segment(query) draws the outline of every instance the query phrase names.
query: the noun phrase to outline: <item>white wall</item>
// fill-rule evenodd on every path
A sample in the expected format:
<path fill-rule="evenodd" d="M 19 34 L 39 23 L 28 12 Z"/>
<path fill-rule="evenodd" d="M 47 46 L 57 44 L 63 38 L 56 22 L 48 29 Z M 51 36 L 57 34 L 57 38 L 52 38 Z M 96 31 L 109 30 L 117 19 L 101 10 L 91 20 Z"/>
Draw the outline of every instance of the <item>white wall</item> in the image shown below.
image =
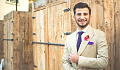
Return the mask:
<path fill-rule="evenodd" d="M 16 11 L 16 4 L 8 3 L 6 3 L 6 0 L 0 0 L 0 20 L 3 20 L 4 19 L 4 15 L 5 15 L 10 12 L 12 11 Z M 19 5 L 18 3 L 17 10 L 20 11 L 28 11 L 28 4 L 29 4 L 28 0 L 19 0 Z"/>

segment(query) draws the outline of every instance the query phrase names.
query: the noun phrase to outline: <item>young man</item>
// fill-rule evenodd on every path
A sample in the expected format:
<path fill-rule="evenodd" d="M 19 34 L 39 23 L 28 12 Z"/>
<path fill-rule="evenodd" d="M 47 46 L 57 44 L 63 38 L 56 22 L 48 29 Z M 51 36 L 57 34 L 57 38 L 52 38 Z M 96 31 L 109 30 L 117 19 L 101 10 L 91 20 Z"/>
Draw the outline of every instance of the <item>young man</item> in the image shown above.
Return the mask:
<path fill-rule="evenodd" d="M 82 2 L 78 3 L 74 6 L 74 18 L 77 24 L 77 30 L 73 33 L 67 37 L 65 44 L 64 52 L 62 60 L 62 62 L 64 70 L 102 70 L 106 68 L 108 63 L 108 48 L 106 38 L 106 36 L 104 32 L 94 29 L 89 25 L 91 16 L 91 10 L 89 6 L 85 3 L 80 3 Z"/>

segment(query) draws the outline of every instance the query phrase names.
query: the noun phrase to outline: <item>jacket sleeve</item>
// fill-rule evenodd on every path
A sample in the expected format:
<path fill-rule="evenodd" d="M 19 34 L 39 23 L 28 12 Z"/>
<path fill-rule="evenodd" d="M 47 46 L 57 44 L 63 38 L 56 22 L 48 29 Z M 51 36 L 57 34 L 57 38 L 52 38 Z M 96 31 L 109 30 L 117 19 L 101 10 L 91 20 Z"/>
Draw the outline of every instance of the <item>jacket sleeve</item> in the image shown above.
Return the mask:
<path fill-rule="evenodd" d="M 104 32 L 101 32 L 98 37 L 97 42 L 97 46 L 96 44 L 97 49 L 96 53 L 97 51 L 97 57 L 95 58 L 88 57 L 80 56 L 79 57 L 78 63 L 79 67 L 93 68 L 102 68 L 103 69 L 107 67 L 108 61 L 108 44 L 107 46 L 106 36 Z"/>
<path fill-rule="evenodd" d="M 65 70 L 76 70 L 72 65 L 72 64 L 69 60 L 69 54 L 67 42 L 67 38 L 66 40 L 64 50 L 63 56 L 62 59 L 62 65 L 64 69 Z"/>

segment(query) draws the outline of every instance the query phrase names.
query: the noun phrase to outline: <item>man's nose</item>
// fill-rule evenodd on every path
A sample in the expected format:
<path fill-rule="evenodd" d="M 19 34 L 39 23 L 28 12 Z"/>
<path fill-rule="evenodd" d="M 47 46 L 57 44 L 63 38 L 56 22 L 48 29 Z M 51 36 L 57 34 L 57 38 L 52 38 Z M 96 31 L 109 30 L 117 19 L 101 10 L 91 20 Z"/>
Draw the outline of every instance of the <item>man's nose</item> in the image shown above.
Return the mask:
<path fill-rule="evenodd" d="M 85 18 L 84 17 L 83 13 L 81 16 L 81 19 Z"/>

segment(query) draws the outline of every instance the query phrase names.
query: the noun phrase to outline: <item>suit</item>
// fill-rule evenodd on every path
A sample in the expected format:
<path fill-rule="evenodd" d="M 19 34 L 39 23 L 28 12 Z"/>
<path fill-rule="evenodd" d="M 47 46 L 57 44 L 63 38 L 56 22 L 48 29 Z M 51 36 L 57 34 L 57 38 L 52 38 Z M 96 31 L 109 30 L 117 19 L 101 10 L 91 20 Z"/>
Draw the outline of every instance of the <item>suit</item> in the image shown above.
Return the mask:
<path fill-rule="evenodd" d="M 97 30 L 91 27 L 89 27 L 86 32 L 85 36 L 88 35 L 89 35 L 89 36 L 88 40 L 85 40 L 83 39 L 79 49 L 77 53 L 77 49 L 76 47 L 77 37 L 77 31 L 76 31 L 70 35 L 68 36 L 67 37 L 65 44 L 64 52 L 63 55 L 62 59 L 62 63 L 64 70 L 102 70 L 107 67 L 108 61 L 108 47 L 106 39 L 106 36 L 104 32 Z M 78 63 L 71 63 L 69 60 L 69 55 L 72 53 L 79 55 L 79 58 Z M 89 44 L 89 42 L 93 42 L 95 44 Z"/>

